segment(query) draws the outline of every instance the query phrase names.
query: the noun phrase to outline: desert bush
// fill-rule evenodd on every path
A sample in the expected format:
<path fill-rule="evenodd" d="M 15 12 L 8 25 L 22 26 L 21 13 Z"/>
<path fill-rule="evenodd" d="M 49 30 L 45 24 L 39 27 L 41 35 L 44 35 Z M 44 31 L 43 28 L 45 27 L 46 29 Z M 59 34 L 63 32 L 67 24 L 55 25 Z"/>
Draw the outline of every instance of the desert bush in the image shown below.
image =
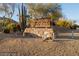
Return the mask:
<path fill-rule="evenodd" d="M 75 24 L 69 28 L 74 29 L 78 28 L 76 24 Z"/>
<path fill-rule="evenodd" d="M 9 30 L 6 26 L 6 28 L 4 28 L 3 32 L 6 33 L 10 33 L 10 28 Z"/>
<path fill-rule="evenodd" d="M 5 27 L 12 22 L 9 21 L 11 20 L 7 20 L 3 21 L 3 26 L 5 26 Z"/>
<path fill-rule="evenodd" d="M 61 27 L 70 28 L 70 26 L 72 26 L 71 22 L 70 22 L 66 20 L 58 20 L 56 23 L 56 25 Z"/>
<path fill-rule="evenodd" d="M 14 31 L 15 32 L 17 30 L 16 25 L 15 23 L 11 23 L 6 26 L 10 31 Z"/>
<path fill-rule="evenodd" d="M 21 31 L 21 28 L 19 24 L 17 24 L 16 27 L 17 31 Z"/>

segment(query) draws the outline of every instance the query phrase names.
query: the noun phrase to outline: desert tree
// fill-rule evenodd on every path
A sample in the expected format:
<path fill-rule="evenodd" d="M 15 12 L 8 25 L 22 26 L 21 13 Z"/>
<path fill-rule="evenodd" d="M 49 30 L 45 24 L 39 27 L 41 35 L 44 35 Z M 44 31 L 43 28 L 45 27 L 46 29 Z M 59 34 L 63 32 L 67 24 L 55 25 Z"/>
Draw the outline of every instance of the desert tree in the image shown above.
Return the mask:
<path fill-rule="evenodd" d="M 5 15 L 9 13 L 8 12 L 9 8 L 7 3 L 3 4 L 5 3 L 1 3 L 0 6 L 0 13 L 3 13 L 5 18 L 7 16 Z"/>
<path fill-rule="evenodd" d="M 31 3 L 29 4 L 25 4 L 28 6 L 29 12 L 30 15 L 35 18 L 44 18 L 49 16 L 53 19 L 58 19 L 61 15 L 62 17 L 61 8 L 60 4 L 47 3 L 37 3 L 39 4 L 35 3 L 36 4 Z M 51 13 L 51 17 L 50 15 Z M 49 15 L 49 13 L 50 13 L 50 14 Z"/>
<path fill-rule="evenodd" d="M 16 3 L 8 3 L 9 10 L 8 11 L 8 17 L 11 18 L 12 18 L 12 17 L 14 14 L 16 6 Z"/>
<path fill-rule="evenodd" d="M 0 6 L 0 12 L 4 14 L 3 17 L 12 18 L 13 15 L 15 10 L 15 4 L 13 3 L 1 3 Z"/>

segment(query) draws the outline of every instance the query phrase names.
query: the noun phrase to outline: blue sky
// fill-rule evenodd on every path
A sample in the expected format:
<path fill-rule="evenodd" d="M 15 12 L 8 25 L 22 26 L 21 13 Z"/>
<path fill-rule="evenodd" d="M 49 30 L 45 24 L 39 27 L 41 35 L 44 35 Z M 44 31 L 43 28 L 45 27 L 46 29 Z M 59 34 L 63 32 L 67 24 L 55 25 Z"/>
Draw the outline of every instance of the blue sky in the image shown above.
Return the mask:
<path fill-rule="evenodd" d="M 19 12 L 17 8 L 16 7 L 16 11 L 15 11 L 13 16 L 12 19 L 16 21 L 19 21 L 19 17 L 17 16 L 19 16 Z"/>
<path fill-rule="evenodd" d="M 65 15 L 65 17 L 69 18 L 67 19 L 75 20 L 78 25 L 79 23 L 79 4 L 77 3 L 63 3 L 65 4 L 61 4 L 63 15 Z"/>

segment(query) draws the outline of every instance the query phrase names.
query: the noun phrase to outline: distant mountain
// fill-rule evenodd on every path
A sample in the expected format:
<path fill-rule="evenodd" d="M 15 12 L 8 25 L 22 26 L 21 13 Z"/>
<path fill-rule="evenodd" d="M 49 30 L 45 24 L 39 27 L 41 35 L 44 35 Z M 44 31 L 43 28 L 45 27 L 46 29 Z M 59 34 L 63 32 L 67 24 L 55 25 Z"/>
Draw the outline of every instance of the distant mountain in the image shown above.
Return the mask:
<path fill-rule="evenodd" d="M 4 17 L 6 18 L 3 17 L 0 17 L 0 20 L 7 20 L 7 21 L 9 20 L 13 23 L 17 23 L 15 24 L 19 23 L 14 20 L 9 18 Z"/>

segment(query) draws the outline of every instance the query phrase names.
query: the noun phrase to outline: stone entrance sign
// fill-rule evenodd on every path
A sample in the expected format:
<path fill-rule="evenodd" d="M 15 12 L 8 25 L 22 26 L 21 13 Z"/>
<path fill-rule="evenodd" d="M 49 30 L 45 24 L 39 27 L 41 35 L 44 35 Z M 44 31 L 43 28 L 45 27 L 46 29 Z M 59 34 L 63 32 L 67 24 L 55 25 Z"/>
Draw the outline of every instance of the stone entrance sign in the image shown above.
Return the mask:
<path fill-rule="evenodd" d="M 23 34 L 24 37 L 26 34 L 27 33 L 34 34 L 38 36 L 44 38 L 42 39 L 50 38 L 54 39 L 54 33 L 52 28 L 51 27 L 50 23 L 50 19 L 40 19 L 36 20 L 30 20 L 29 25 L 30 25 L 29 28 L 26 28 Z"/>
<path fill-rule="evenodd" d="M 40 19 L 36 20 L 30 20 L 29 23 L 30 27 L 36 27 L 34 28 L 38 27 L 42 27 L 40 28 L 44 27 L 42 28 L 49 27 L 50 27 L 50 19 Z"/>

